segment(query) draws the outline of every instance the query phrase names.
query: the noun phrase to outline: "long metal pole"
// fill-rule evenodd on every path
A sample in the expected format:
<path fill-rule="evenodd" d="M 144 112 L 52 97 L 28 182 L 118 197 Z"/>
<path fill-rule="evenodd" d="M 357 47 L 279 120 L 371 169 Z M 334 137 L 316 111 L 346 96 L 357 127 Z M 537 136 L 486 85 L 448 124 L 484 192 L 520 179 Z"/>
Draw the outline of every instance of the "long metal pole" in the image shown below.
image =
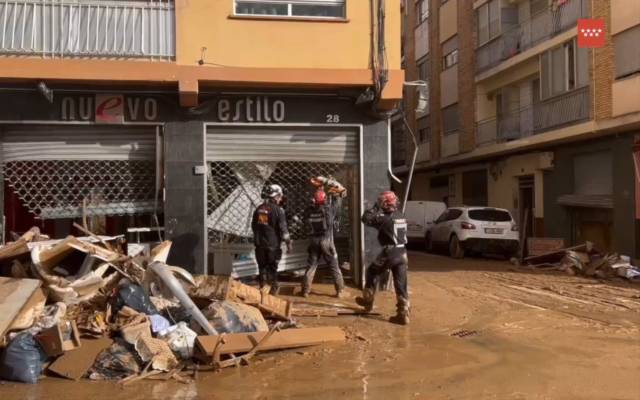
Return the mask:
<path fill-rule="evenodd" d="M 405 126 L 408 130 L 411 136 L 414 146 L 414 152 L 412 158 L 410 169 L 408 177 L 406 184 L 403 202 L 402 209 L 402 213 L 404 214 L 406 210 L 406 206 L 408 201 L 411 186 L 418 152 L 418 144 L 414 133 L 406 118 L 404 112 L 402 112 L 402 119 Z"/>

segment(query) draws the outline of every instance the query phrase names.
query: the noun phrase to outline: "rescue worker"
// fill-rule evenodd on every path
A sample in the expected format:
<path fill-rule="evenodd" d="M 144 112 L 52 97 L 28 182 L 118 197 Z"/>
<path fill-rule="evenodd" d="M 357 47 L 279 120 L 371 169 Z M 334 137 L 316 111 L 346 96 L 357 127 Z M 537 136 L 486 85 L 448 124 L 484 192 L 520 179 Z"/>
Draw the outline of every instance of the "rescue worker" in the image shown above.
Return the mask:
<path fill-rule="evenodd" d="M 378 240 L 383 249 L 366 271 L 365 284 L 362 297 L 357 297 L 355 302 L 364 308 L 366 312 L 370 312 L 373 308 L 375 294 L 380 282 L 380 278 L 390 270 L 393 276 L 393 280 L 397 301 L 396 306 L 397 310 L 396 315 L 390 318 L 390 322 L 405 325 L 409 324 L 409 301 L 407 283 L 407 275 L 408 261 L 405 246 L 407 242 L 406 232 L 407 224 L 402 213 L 398 209 L 398 198 L 393 191 L 385 191 L 379 195 L 377 202 L 373 208 L 365 211 L 362 217 L 362 221 L 365 225 L 376 228 L 378 232 Z"/>
<path fill-rule="evenodd" d="M 320 188 L 315 193 L 313 199 L 313 203 L 306 211 L 305 219 L 309 228 L 310 234 L 310 243 L 308 247 L 308 267 L 302 282 L 302 297 L 308 297 L 310 292 L 314 277 L 320 260 L 323 260 L 330 267 L 336 293 L 336 297 L 341 298 L 344 287 L 343 277 L 338 262 L 338 257 L 334 242 L 334 227 L 336 216 L 339 211 L 340 205 L 340 199 L 337 198 L 327 204 L 327 196 L 324 190 Z"/>
<path fill-rule="evenodd" d="M 285 212 L 280 206 L 283 199 L 283 190 L 281 186 L 273 184 L 265 188 L 265 201 L 255 210 L 252 220 L 252 229 L 254 237 L 255 253 L 256 259 L 259 269 L 259 282 L 261 290 L 266 285 L 270 285 L 270 294 L 276 294 L 279 287 L 277 276 L 278 264 L 282 256 L 282 242 L 286 243 L 288 252 L 292 251 L 292 243 L 288 230 Z"/>

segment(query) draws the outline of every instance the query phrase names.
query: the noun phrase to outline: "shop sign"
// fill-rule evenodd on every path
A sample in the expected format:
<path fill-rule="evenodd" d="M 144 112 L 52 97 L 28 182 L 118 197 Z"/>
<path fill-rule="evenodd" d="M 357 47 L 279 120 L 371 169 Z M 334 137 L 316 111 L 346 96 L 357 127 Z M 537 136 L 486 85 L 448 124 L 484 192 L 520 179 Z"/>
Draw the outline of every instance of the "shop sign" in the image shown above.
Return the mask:
<path fill-rule="evenodd" d="M 284 121 L 286 114 L 286 108 L 284 100 L 274 100 L 265 96 L 248 96 L 238 99 L 220 99 L 217 103 L 217 119 L 221 122 L 239 122 L 237 121 L 275 123 Z"/>
<path fill-rule="evenodd" d="M 94 96 L 70 96 L 62 98 L 61 107 L 61 119 L 65 121 L 92 121 L 103 124 L 121 124 L 126 121 L 135 122 L 150 122 L 157 121 L 158 117 L 158 104 L 157 99 L 148 97 L 132 97 L 120 95 L 112 95 L 98 94 Z"/>

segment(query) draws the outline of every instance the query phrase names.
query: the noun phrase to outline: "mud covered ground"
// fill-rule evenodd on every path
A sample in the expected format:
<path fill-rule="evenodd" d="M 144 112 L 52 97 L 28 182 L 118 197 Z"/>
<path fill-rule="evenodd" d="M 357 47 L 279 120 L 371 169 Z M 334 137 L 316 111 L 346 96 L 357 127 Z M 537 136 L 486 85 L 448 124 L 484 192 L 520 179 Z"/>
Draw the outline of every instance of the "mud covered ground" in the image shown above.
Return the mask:
<path fill-rule="evenodd" d="M 350 339 L 344 344 L 262 354 L 249 366 L 217 373 L 201 373 L 197 381 L 187 385 L 174 382 L 144 381 L 123 389 L 112 383 L 70 382 L 55 378 L 46 378 L 36 385 L 0 384 L 0 399 L 35 399 L 64 400 L 85 398 L 118 400 L 153 399 L 191 400 L 196 399 L 455 399 L 640 399 L 640 285 L 617 281 L 602 282 L 555 273 L 538 273 L 514 270 L 504 261 L 474 259 L 456 260 L 412 251 L 409 277 L 412 305 L 412 319 L 410 327 L 391 326 L 385 319 L 395 310 L 392 294 L 384 293 L 377 298 L 377 310 L 382 316 L 367 317 L 299 318 L 305 326 L 336 325 L 344 327 Z M 335 303 L 330 285 L 317 285 L 309 302 Z M 356 292 L 352 290 L 349 298 L 338 302 L 352 306 Z"/>

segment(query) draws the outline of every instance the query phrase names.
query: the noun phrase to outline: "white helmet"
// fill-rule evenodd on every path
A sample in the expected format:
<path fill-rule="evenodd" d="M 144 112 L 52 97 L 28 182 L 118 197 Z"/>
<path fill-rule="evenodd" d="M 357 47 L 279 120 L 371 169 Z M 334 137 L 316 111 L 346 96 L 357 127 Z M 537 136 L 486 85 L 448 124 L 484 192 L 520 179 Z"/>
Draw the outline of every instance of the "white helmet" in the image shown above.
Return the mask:
<path fill-rule="evenodd" d="M 266 187 L 266 196 L 270 198 L 274 198 L 279 196 L 283 196 L 283 190 L 281 186 L 276 184 L 273 184 Z"/>

